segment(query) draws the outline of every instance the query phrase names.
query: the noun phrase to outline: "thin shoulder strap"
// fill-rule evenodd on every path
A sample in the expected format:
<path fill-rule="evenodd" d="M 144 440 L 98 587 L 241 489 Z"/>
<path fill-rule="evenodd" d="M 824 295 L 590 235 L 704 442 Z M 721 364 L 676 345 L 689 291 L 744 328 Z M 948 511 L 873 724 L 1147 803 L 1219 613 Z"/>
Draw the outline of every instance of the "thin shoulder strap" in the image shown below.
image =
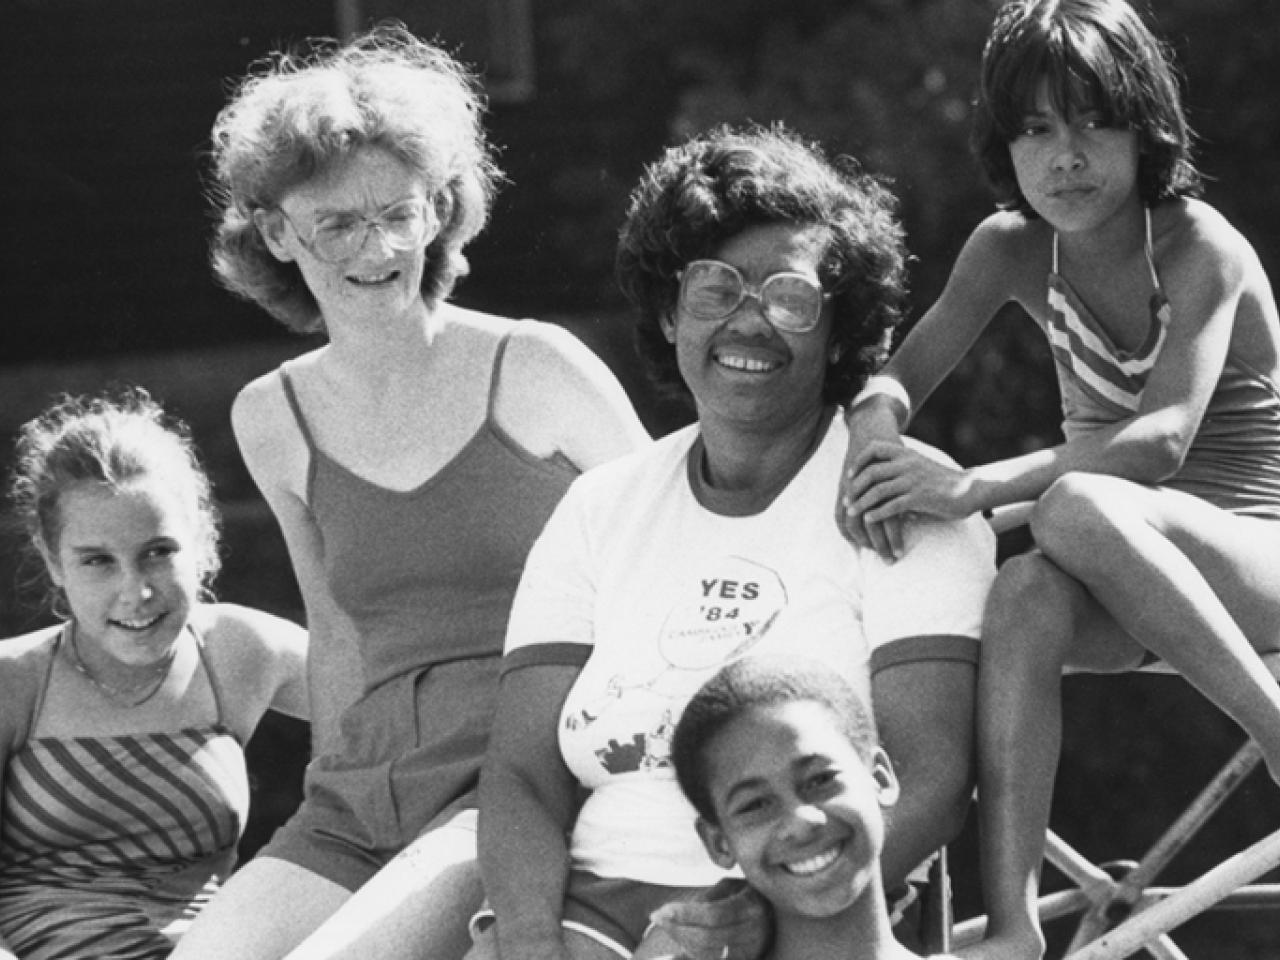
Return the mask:
<path fill-rule="evenodd" d="M 489 391 L 488 404 L 486 416 L 489 421 L 493 421 L 496 400 L 501 374 L 502 362 L 509 342 L 515 331 L 514 326 L 503 335 L 498 344 L 494 354 Z"/>
<path fill-rule="evenodd" d="M 1058 235 L 1055 229 L 1052 239 L 1052 259 L 1051 272 L 1056 275 L 1059 273 L 1059 252 Z"/>
<path fill-rule="evenodd" d="M 1153 284 L 1156 289 L 1160 290 L 1160 283 L 1154 262 L 1151 211 L 1149 206 L 1144 206 L 1146 235 L 1145 242 L 1145 253 Z"/>
<path fill-rule="evenodd" d="M 69 632 L 72 628 L 72 621 L 68 619 L 57 633 L 52 643 L 50 654 L 41 671 L 40 681 L 34 688 L 34 695 L 27 728 L 23 733 L 22 741 L 25 742 L 28 732 L 35 727 L 43 708 L 58 652 L 64 642 L 69 642 Z"/>
<path fill-rule="evenodd" d="M 285 397 L 297 424 L 300 432 L 309 451 L 314 455 L 315 445 L 312 433 L 302 411 L 289 367 L 289 362 L 281 364 L 278 368 Z"/>
<path fill-rule="evenodd" d="M 203 634 L 194 624 L 188 622 L 187 627 L 193 635 L 200 661 L 210 686 L 215 705 L 217 724 L 223 724 L 224 720 L 223 701 L 222 691 L 219 680 L 213 668 L 212 661 L 207 651 Z"/>

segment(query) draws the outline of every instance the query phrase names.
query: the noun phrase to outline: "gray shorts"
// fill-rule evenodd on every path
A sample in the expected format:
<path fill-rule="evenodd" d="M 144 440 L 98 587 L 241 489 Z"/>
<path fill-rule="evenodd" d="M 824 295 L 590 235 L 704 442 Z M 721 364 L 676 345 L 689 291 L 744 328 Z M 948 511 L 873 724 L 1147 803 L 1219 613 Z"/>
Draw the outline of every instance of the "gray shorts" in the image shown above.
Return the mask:
<path fill-rule="evenodd" d="M 417 837 L 451 820 L 459 811 L 477 808 L 476 789 L 496 701 L 500 656 L 444 662 L 386 682 L 364 696 L 342 716 L 340 750 L 314 759 L 307 770 L 302 804 L 292 818 L 277 832 L 259 854 L 286 860 L 355 891 Z"/>

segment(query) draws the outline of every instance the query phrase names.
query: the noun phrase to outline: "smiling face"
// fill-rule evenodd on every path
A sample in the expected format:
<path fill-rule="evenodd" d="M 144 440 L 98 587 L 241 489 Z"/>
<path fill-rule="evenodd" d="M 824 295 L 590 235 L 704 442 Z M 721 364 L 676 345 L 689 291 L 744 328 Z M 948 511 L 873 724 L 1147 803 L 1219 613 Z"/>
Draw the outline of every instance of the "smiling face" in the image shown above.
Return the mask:
<path fill-rule="evenodd" d="M 663 327 L 668 339 L 675 344 L 680 373 L 693 395 L 701 422 L 719 421 L 757 428 L 767 426 L 786 430 L 821 408 L 831 329 L 830 306 L 826 305 L 816 329 L 803 333 L 788 333 L 774 328 L 765 317 L 759 300 L 748 297 L 726 318 L 714 322 L 689 316 L 679 305 Z M 828 241 L 827 231 L 817 226 L 780 223 L 748 228 L 713 252 L 712 258 L 733 266 L 753 288 L 779 272 L 799 273 L 819 282 L 818 268 Z"/>
<path fill-rule="evenodd" d="M 122 665 L 145 666 L 167 658 L 199 595 L 199 516 L 195 494 L 145 475 L 118 489 L 99 483 L 83 483 L 63 491 L 58 502 L 59 527 L 56 545 L 45 553 L 51 577 L 64 590 L 77 631 L 77 644 L 86 655 L 108 656 Z"/>
<path fill-rule="evenodd" d="M 815 701 L 799 700 L 750 708 L 727 725 L 702 751 L 707 760 L 707 783 L 718 823 L 698 819 L 698 831 L 712 859 L 722 867 L 740 866 L 748 882 L 772 903 L 776 911 L 811 918 L 830 918 L 850 908 L 862 897 L 878 874 L 884 831 L 883 808 L 896 801 L 897 783 L 884 752 L 877 747 L 865 761 L 849 741 L 837 716 L 826 706 Z"/>
<path fill-rule="evenodd" d="M 266 243 L 278 260 L 297 264 L 329 327 L 346 317 L 367 318 L 370 313 L 380 317 L 410 313 L 422 307 L 421 287 L 425 264 L 425 250 L 440 229 L 425 185 L 412 169 L 381 148 L 363 147 L 338 163 L 327 172 L 284 193 L 279 205 L 286 217 L 281 217 L 277 211 L 258 211 L 255 218 Z M 429 227 L 421 243 L 409 250 L 395 250 L 377 228 L 368 230 L 362 246 L 348 258 L 331 263 L 315 255 L 308 243 L 316 230 L 354 217 L 372 220 L 398 204 L 416 200 L 427 204 Z"/>
<path fill-rule="evenodd" d="M 1066 118 L 1052 106 L 1046 83 L 1040 83 L 1031 113 L 1024 119 L 1021 132 L 1008 146 L 1018 184 L 1031 207 L 1058 231 L 1069 232 L 1096 229 L 1130 205 L 1136 210 L 1140 205 L 1137 181 L 1139 152 L 1138 135 L 1129 128 L 1104 126 L 1099 112 L 1087 109 L 1075 110 Z"/>

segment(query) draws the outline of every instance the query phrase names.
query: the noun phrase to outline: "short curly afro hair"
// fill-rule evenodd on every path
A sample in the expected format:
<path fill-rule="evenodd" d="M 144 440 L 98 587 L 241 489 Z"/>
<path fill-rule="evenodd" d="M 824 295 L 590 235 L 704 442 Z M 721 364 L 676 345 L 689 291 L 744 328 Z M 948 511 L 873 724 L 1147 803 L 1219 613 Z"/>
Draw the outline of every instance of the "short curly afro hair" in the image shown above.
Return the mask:
<path fill-rule="evenodd" d="M 671 147 L 647 168 L 631 196 L 617 251 L 616 276 L 623 291 L 638 310 L 636 334 L 638 348 L 656 385 L 672 393 L 689 396 L 678 370 L 674 346 L 665 338 L 661 322 L 676 310 L 680 271 L 691 261 L 712 256 L 728 241 L 750 227 L 782 223 L 820 226 L 830 236 L 818 273 L 833 306 L 831 340 L 833 357 L 823 388 L 824 402 L 847 403 L 886 358 L 893 331 L 905 314 L 907 255 L 895 197 L 881 178 L 865 173 L 851 157 L 828 159 L 821 148 L 783 127 L 753 125 L 735 128 L 726 124 Z"/>

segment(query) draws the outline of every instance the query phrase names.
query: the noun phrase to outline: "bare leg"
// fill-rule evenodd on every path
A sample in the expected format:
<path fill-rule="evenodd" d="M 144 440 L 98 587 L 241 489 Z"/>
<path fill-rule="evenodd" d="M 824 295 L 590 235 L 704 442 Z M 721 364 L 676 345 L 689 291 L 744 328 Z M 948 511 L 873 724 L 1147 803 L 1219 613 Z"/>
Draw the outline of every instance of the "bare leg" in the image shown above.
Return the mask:
<path fill-rule="evenodd" d="M 295 950 L 287 954 L 287 960 L 368 960 L 459 960 L 470 948 L 469 919 L 482 904 L 483 896 L 476 856 L 475 811 L 466 811 L 448 823 L 418 838 L 361 888 Z"/>
<path fill-rule="evenodd" d="M 1057 566 L 1080 581 L 1125 632 L 1166 661 L 1240 725 L 1259 746 L 1274 779 L 1280 780 L 1280 690 L 1261 656 L 1280 649 L 1276 612 L 1280 607 L 1280 585 L 1273 574 L 1280 562 L 1280 523 L 1237 517 L 1178 491 L 1147 488 L 1111 477 L 1081 474 L 1063 477 L 1043 496 L 1032 525 L 1039 547 Z"/>
<path fill-rule="evenodd" d="M 1000 571 L 988 601 L 978 680 L 978 773 L 982 883 L 989 916 L 987 940 L 964 955 L 987 960 L 1038 960 L 1045 950 L 1037 913 L 1039 872 L 1061 744 L 1061 677 L 1068 662 L 1088 661 L 1096 671 L 1121 670 L 1136 666 L 1143 651 L 1113 627 L 1108 631 L 1105 618 L 1081 585 L 1045 558 L 1035 553 L 1008 560 Z"/>
<path fill-rule="evenodd" d="M 445 825 L 419 838 L 355 893 L 292 862 L 261 856 L 239 870 L 183 937 L 172 957 L 178 960 L 329 960 L 376 957 L 380 960 L 458 960 L 471 945 L 466 925 L 483 900 L 476 857 L 475 811 L 467 811 Z"/>
<path fill-rule="evenodd" d="M 350 897 L 350 892 L 342 886 L 288 861 L 267 857 L 258 857 L 242 867 L 213 899 L 182 938 L 170 960 L 278 960 L 316 929 Z"/>
<path fill-rule="evenodd" d="M 974 779 L 973 741 L 975 686 L 975 666 L 970 663 L 940 660 L 925 660 L 897 664 L 878 671 L 872 679 L 872 694 L 879 734 L 896 770 L 901 787 L 900 799 L 887 816 L 887 835 L 880 862 L 886 890 L 901 884 L 915 867 L 957 836 L 963 826 L 971 802 Z"/>
<path fill-rule="evenodd" d="M 983 881 L 990 914 L 989 939 L 966 955 L 992 960 L 1030 960 L 1044 952 L 1036 916 L 1038 873 L 1061 740 L 1060 675 L 1067 666 L 1103 672 L 1135 667 L 1145 647 L 1163 658 L 1236 720 L 1258 742 L 1274 775 L 1280 772 L 1280 694 L 1272 665 L 1280 648 L 1280 584 L 1272 574 L 1280 562 L 1280 524 L 1237 517 L 1178 491 L 1144 487 L 1113 477 L 1080 474 L 1063 477 L 1040 500 L 1031 525 L 1043 554 L 1013 559 L 1002 569 L 988 605 L 979 682 L 979 779 Z"/>

